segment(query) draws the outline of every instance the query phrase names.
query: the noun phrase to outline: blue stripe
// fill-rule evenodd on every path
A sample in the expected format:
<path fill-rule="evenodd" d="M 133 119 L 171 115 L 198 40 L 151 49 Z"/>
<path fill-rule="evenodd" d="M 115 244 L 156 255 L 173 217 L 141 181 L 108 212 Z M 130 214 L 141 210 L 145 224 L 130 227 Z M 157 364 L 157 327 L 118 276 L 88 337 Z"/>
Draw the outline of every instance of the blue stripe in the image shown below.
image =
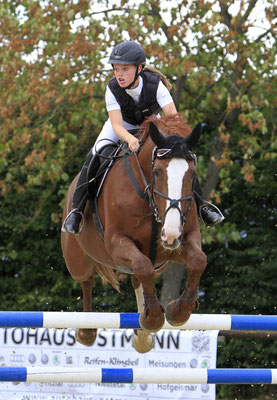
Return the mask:
<path fill-rule="evenodd" d="M 43 327 L 43 312 L 0 312 L 0 327 L 32 327 L 36 328 Z"/>
<path fill-rule="evenodd" d="M 121 314 L 120 315 L 120 328 L 127 329 L 141 329 L 141 327 L 139 323 L 139 314 L 137 313 L 123 313 Z"/>
<path fill-rule="evenodd" d="M 208 378 L 207 383 L 216 383 L 221 384 L 219 383 L 242 384 L 271 384 L 272 380 L 272 374 L 271 370 L 259 369 L 246 370 L 240 369 L 208 369 L 207 372 Z"/>
<path fill-rule="evenodd" d="M 103 368 L 102 371 L 102 383 L 133 383 L 133 369 L 129 369 L 125 368 L 121 369 L 115 369 Z"/>
<path fill-rule="evenodd" d="M 277 317 L 275 316 L 250 315 L 231 315 L 231 329 L 234 330 L 251 330 L 276 331 L 277 329 Z"/>
<path fill-rule="evenodd" d="M 20 382 L 26 382 L 27 376 L 27 368 L 23 367 L 0 367 L 0 381 L 13 382 L 13 381 Z"/>

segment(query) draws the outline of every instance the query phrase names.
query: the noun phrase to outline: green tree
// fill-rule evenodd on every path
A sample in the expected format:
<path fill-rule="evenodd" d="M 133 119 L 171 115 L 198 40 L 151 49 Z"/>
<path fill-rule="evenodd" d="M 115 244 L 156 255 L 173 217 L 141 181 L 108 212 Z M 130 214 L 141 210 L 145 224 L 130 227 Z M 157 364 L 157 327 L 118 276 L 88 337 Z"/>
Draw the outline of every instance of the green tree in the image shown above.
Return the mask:
<path fill-rule="evenodd" d="M 209 230 L 203 229 L 203 240 L 209 263 L 201 283 L 203 295 L 200 299 L 201 312 L 276 313 L 276 297 L 274 284 L 276 229 L 274 218 L 276 211 L 276 91 L 277 87 L 276 60 L 277 7 L 275 1 L 241 0 L 235 3 L 231 0 L 191 1 L 186 0 L 137 2 L 108 0 L 104 1 L 47 0 L 42 2 L 31 0 L 21 2 L 11 0 L 0 3 L 0 189 L 1 193 L 0 236 L 1 305 L 3 309 L 81 309 L 80 288 L 71 278 L 66 270 L 59 245 L 60 223 L 64 197 L 69 184 L 80 168 L 88 149 L 93 143 L 107 117 L 104 102 L 105 87 L 111 72 L 106 67 L 107 56 L 114 45 L 125 39 L 138 40 L 144 47 L 148 60 L 168 76 L 173 84 L 173 97 L 179 109 L 192 126 L 200 120 L 206 124 L 198 149 L 198 172 L 203 184 L 205 195 L 221 207 L 226 217 L 226 222 Z M 134 298 L 127 281 L 122 284 L 123 293 L 118 295 L 97 281 L 95 295 L 99 309 L 131 311 Z M 230 342 L 219 361 L 226 365 L 229 354 L 238 346 Z M 121 309 L 120 297 L 131 296 L 130 310 Z M 175 282 L 167 275 L 166 282 L 170 294 L 174 293 Z M 269 349 L 258 362 L 261 366 L 270 354 Z M 258 355 L 253 349 L 252 361 Z M 270 346 L 272 354 L 276 354 L 276 349 Z M 14 293 L 18 294 L 15 304 Z"/>

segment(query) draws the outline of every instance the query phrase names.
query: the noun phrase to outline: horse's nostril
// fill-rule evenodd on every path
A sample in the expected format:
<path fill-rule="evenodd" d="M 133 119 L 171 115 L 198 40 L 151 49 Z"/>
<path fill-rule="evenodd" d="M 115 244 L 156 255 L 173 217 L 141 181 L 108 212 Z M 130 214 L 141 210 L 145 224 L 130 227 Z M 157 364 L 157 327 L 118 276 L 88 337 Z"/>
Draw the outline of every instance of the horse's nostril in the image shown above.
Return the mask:
<path fill-rule="evenodd" d="M 162 243 L 164 248 L 167 249 L 171 250 L 175 250 L 179 247 L 181 242 L 180 241 L 179 239 L 173 239 L 175 240 L 171 243 L 170 243 L 167 241 L 163 241 L 163 243 Z"/>

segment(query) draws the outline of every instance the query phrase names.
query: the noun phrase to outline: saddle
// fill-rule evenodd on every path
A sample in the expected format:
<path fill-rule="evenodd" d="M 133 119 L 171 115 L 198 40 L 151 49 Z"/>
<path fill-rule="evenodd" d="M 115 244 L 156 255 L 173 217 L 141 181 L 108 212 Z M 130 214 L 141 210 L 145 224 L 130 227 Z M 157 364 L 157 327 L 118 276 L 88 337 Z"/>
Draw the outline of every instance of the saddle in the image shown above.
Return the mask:
<path fill-rule="evenodd" d="M 103 186 L 105 180 L 108 173 L 114 164 L 120 157 L 118 157 L 122 149 L 126 155 L 128 146 L 126 142 L 120 141 L 116 143 L 113 142 L 102 147 L 99 152 L 96 160 L 93 158 L 88 168 L 87 176 L 88 180 L 88 194 L 91 199 L 99 196 Z M 133 135 L 137 134 L 140 128 L 134 128 L 127 131 Z M 97 163 L 97 165 L 94 164 Z"/>

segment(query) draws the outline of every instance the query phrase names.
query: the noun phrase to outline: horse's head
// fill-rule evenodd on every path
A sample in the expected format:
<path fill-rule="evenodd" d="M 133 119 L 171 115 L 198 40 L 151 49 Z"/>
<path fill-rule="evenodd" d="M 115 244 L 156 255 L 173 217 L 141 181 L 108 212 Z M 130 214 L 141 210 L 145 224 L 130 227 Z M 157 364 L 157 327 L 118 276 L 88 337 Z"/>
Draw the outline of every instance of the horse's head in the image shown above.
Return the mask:
<path fill-rule="evenodd" d="M 166 249 L 175 250 L 180 246 L 182 239 L 183 228 L 188 214 L 192 205 L 193 199 L 193 184 L 196 173 L 196 158 L 192 151 L 193 146 L 197 143 L 201 133 L 201 124 L 199 123 L 187 137 L 176 135 L 164 136 L 153 122 L 150 122 L 149 129 L 149 133 L 152 140 L 156 146 L 153 151 L 152 174 L 152 178 L 153 196 L 155 205 L 156 219 L 162 223 L 161 236 L 162 244 Z"/>

